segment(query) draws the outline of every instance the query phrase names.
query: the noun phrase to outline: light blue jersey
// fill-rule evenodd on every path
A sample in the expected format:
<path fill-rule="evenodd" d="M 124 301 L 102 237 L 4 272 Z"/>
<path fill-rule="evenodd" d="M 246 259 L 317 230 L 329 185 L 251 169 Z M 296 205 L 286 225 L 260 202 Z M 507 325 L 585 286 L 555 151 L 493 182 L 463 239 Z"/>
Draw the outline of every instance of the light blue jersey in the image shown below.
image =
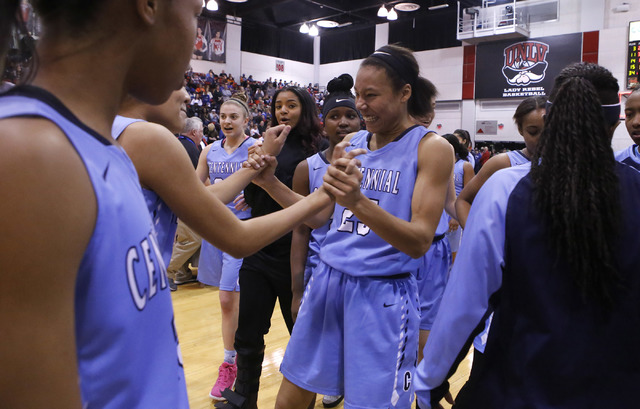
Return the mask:
<path fill-rule="evenodd" d="M 516 166 L 531 162 L 530 161 L 530 159 L 525 156 L 520 149 L 516 151 L 511 151 L 507 152 L 507 155 L 510 161 L 511 167 Z"/>
<path fill-rule="evenodd" d="M 76 343 L 79 379 L 83 407 L 112 409 L 131 408 L 188 408 L 185 380 L 165 268 L 135 169 L 123 149 L 113 144 L 78 120 L 55 96 L 39 88 L 25 86 L 17 87 L 0 97 L 0 117 L 41 117 L 55 123 L 67 137 L 83 162 L 92 185 L 96 200 L 97 212 L 94 230 L 77 273 L 74 302 Z"/>
<path fill-rule="evenodd" d="M 311 231 L 309 241 L 309 247 L 305 271 L 305 282 L 309 281 L 307 277 L 307 271 L 310 271 L 318 264 L 319 260 L 320 247 L 325 238 L 330 226 L 331 220 L 329 220 L 325 225 Z M 309 192 L 313 192 L 319 188 L 323 182 L 323 177 L 329 165 L 324 153 L 320 152 L 306 159 L 307 160 L 309 177 Z"/>
<path fill-rule="evenodd" d="M 415 126 L 408 129 L 394 141 L 375 151 L 370 151 L 368 147 L 371 134 L 366 130 L 357 132 L 352 138 L 350 148 L 365 148 L 368 154 L 357 157 L 362 163 L 361 171 L 363 176 L 360 188 L 363 194 L 391 214 L 401 219 L 411 221 L 411 204 L 417 172 L 418 146 L 423 137 L 429 132 L 424 127 Z M 415 273 L 422 262 L 420 258 L 414 259 L 391 246 L 363 223 L 347 208 L 336 204 L 331 225 L 320 252 L 320 260 L 332 267 L 352 276 L 387 276 L 402 273 Z"/>
<path fill-rule="evenodd" d="M 228 153 L 224 148 L 224 144 L 227 139 L 215 141 L 207 154 L 207 164 L 209 171 L 210 184 L 214 184 L 227 178 L 238 170 L 242 168 L 242 163 L 248 159 L 248 148 L 252 146 L 256 140 L 247 136 L 246 138 L 232 153 Z M 244 211 L 239 211 L 235 209 L 235 204 L 231 202 L 226 205 L 239 219 L 243 220 L 251 217 L 251 209 Z"/>
<path fill-rule="evenodd" d="M 142 188 L 148 210 L 152 219 L 162 257 L 166 267 L 170 263 L 177 226 L 177 217 L 164 201 L 153 191 L 145 188 Z M 112 137 L 117 140 L 129 125 L 136 122 L 147 122 L 143 120 L 125 117 L 117 115 L 112 126 Z"/>
<path fill-rule="evenodd" d="M 218 287 L 225 291 L 239 291 L 238 275 L 243 259 L 233 257 L 221 251 L 203 239 L 201 247 L 198 271 L 198 280 L 204 284 Z M 212 184 L 217 183 L 227 178 L 242 167 L 242 163 L 248 159 L 248 148 L 255 143 L 255 139 L 248 137 L 230 154 L 224 148 L 226 139 L 215 141 L 206 155 L 209 172 L 209 179 Z M 251 209 L 242 211 L 236 210 L 233 201 L 226 205 L 240 220 L 251 218 Z"/>
<path fill-rule="evenodd" d="M 615 153 L 615 158 L 616 160 L 632 167 L 640 171 L 640 154 L 637 143 Z"/>
<path fill-rule="evenodd" d="M 464 164 L 466 161 L 462 159 L 458 159 L 454 165 L 454 184 L 457 197 L 459 195 L 464 186 Z"/>

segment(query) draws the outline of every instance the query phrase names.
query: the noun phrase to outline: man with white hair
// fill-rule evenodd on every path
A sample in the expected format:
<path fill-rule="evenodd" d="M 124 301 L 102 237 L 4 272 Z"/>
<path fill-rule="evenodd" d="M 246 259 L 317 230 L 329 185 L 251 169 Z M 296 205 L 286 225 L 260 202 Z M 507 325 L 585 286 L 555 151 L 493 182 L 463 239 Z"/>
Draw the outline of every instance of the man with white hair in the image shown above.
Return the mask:
<path fill-rule="evenodd" d="M 182 284 L 197 281 L 188 265 L 197 266 L 202 238 L 179 219 L 174 244 L 171 261 L 167 267 L 167 272 L 171 285 L 170 285 L 172 292 L 177 289 L 176 284 Z M 203 123 L 201 119 L 197 117 L 191 117 L 186 120 L 185 127 L 180 135 L 178 135 L 178 139 L 185 148 L 194 166 L 194 173 L 197 166 L 200 153 L 202 151 Z"/>

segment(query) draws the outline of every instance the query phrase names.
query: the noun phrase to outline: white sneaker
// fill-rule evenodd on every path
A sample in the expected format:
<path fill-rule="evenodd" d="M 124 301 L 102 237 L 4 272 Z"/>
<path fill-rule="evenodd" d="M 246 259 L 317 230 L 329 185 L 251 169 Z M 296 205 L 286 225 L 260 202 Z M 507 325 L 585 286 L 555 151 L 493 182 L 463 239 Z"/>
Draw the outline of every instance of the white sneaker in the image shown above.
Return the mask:
<path fill-rule="evenodd" d="M 334 396 L 330 395 L 325 395 L 322 400 L 323 407 L 326 408 L 331 408 L 335 407 L 341 403 L 344 397 L 343 395 L 338 395 Z"/>

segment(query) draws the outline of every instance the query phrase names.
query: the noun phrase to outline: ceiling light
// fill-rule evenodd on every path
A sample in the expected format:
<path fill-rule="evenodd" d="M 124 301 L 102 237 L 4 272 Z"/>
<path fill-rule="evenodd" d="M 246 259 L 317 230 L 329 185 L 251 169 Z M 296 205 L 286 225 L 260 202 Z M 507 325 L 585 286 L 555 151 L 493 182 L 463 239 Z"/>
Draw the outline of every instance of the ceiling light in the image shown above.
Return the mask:
<path fill-rule="evenodd" d="M 330 20 L 320 20 L 322 21 L 318 21 L 317 24 L 319 27 L 328 28 L 333 28 L 338 26 L 339 25 L 336 21 Z"/>
<path fill-rule="evenodd" d="M 202 7 L 206 7 L 206 0 L 203 0 L 202 5 Z"/>
<path fill-rule="evenodd" d="M 382 18 L 387 17 L 389 12 L 388 11 L 387 9 L 383 4 L 378 11 L 377 14 L 377 16 Z"/>
<path fill-rule="evenodd" d="M 398 11 L 408 12 L 412 12 L 417 10 L 421 7 L 418 4 L 409 2 L 403 2 L 405 3 L 400 3 L 395 5 L 394 8 Z"/>
<path fill-rule="evenodd" d="M 214 0 L 209 0 L 207 3 L 206 8 L 211 11 L 217 11 L 218 9 L 218 3 Z"/>
<path fill-rule="evenodd" d="M 316 25 L 312 25 L 309 30 L 309 32 L 308 34 L 313 37 L 318 36 L 319 32 L 317 27 Z"/>
<path fill-rule="evenodd" d="M 441 4 L 433 6 L 428 7 L 428 10 L 435 10 L 439 9 L 448 8 L 449 6 L 448 2 L 443 4 Z"/>
<path fill-rule="evenodd" d="M 387 18 L 389 20 L 396 20 L 398 19 L 398 15 L 396 11 L 392 8 L 388 13 Z"/>
<path fill-rule="evenodd" d="M 305 23 L 303 23 L 300 27 L 299 32 L 304 34 L 308 34 L 309 32 L 309 26 Z"/>

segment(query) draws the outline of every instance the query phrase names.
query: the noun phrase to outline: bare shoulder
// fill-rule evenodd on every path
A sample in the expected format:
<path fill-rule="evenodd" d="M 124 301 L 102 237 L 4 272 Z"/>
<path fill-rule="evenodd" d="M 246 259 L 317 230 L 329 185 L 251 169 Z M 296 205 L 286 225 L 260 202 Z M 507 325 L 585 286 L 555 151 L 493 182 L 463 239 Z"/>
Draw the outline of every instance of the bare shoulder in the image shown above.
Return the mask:
<path fill-rule="evenodd" d="M 23 118 L 13 118 L 0 121 L 0 174 L 4 175 L 0 180 L 0 190 L 5 198 L 12 199 L 0 201 L 0 213 L 12 216 L 0 218 L 0 230 L 5 238 L 0 264 L 9 265 L 4 257 L 26 257 L 32 267 L 42 261 L 42 270 L 25 270 L 25 274 L 54 274 L 58 267 L 67 271 L 78 266 L 94 227 L 97 212 L 95 194 L 83 161 L 65 135 L 56 125 L 45 119 Z M 30 249 L 39 249 L 35 254 L 29 254 Z"/>
<path fill-rule="evenodd" d="M 130 147 L 149 146 L 149 144 L 162 146 L 168 143 L 177 142 L 176 137 L 165 127 L 161 125 L 149 122 L 134 122 L 127 127 L 123 132 L 118 141 L 126 151 Z"/>
<path fill-rule="evenodd" d="M 480 172 L 484 171 L 485 175 L 487 173 L 490 175 L 501 169 L 506 168 L 511 166 L 511 163 L 509 157 L 506 153 L 501 153 L 490 158 L 481 168 Z"/>
<path fill-rule="evenodd" d="M 424 136 L 420 142 L 420 155 L 427 155 L 432 158 L 440 158 L 447 161 L 452 160 L 453 156 L 453 149 L 450 143 L 445 139 L 439 135 L 433 132 L 429 132 Z"/>

